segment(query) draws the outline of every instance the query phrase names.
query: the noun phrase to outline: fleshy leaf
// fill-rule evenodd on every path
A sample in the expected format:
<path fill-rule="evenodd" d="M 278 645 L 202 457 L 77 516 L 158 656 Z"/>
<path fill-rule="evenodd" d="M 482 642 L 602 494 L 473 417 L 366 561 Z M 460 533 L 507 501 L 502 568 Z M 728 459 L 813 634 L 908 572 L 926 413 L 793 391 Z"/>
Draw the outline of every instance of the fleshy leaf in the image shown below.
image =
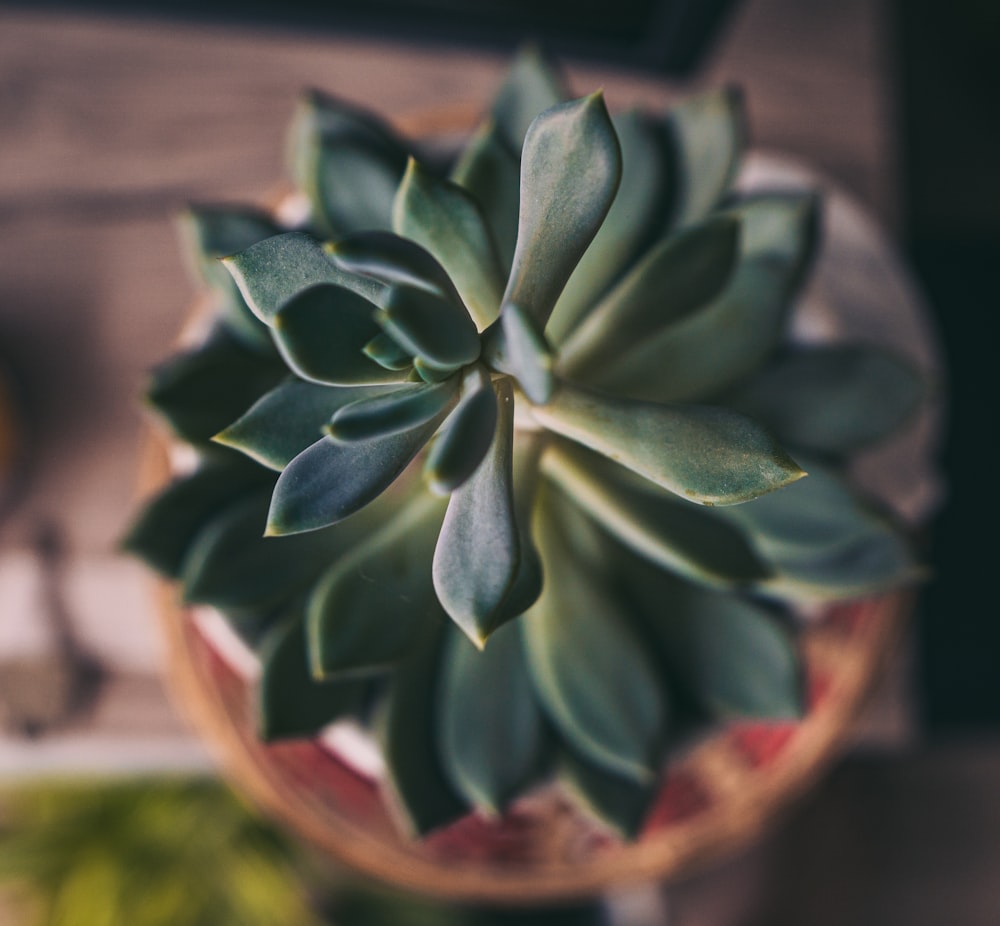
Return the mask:
<path fill-rule="evenodd" d="M 365 298 L 338 285 L 319 284 L 299 293 L 282 306 L 273 318 L 274 339 L 283 357 L 294 373 L 307 380 L 328 385 L 367 385 L 403 381 L 407 375 L 402 371 L 386 369 L 364 353 L 364 347 L 381 331 L 375 317 L 376 307 Z"/>
<path fill-rule="evenodd" d="M 398 371 L 407 369 L 412 367 L 414 358 L 387 333 L 382 331 L 364 346 L 363 351 L 367 356 L 386 369 Z"/>
<path fill-rule="evenodd" d="M 650 240 L 657 221 L 664 213 L 670 179 L 664 154 L 665 140 L 646 114 L 633 110 L 613 119 L 622 154 L 622 174 L 618 191 L 603 223 L 570 277 L 558 301 L 545 332 L 553 343 L 561 345 L 585 315 L 606 292 L 632 260 Z"/>
<path fill-rule="evenodd" d="M 267 534 L 280 535 L 315 530 L 342 520 L 367 505 L 393 483 L 433 434 L 443 418 L 443 414 L 423 425 L 411 430 L 366 440 L 343 443 L 324 437 L 296 456 L 285 468 L 276 484 L 267 523 Z"/>
<path fill-rule="evenodd" d="M 717 296 L 729 280 L 739 251 L 739 221 L 735 216 L 723 215 L 664 239 L 613 289 L 568 337 L 560 349 L 560 366 L 568 375 L 585 377 L 588 369 L 597 369 L 667 326 L 682 320 Z"/>
<path fill-rule="evenodd" d="M 347 272 L 338 267 L 319 241 L 304 232 L 290 232 L 264 240 L 221 261 L 235 281 L 248 305 L 256 316 L 269 326 L 278 310 L 300 293 L 319 284 L 334 284 L 345 288 L 371 302 L 377 302 L 385 286 L 367 277 Z"/>
<path fill-rule="evenodd" d="M 324 427 L 337 410 L 350 403 L 384 394 L 395 387 L 379 385 L 369 386 L 335 387 L 316 384 L 290 377 L 261 398 L 241 417 L 213 438 L 216 442 L 239 450 L 270 469 L 280 471 L 297 455 L 322 437 Z"/>
<path fill-rule="evenodd" d="M 417 242 L 429 251 L 443 266 L 479 327 L 485 327 L 496 318 L 503 289 L 503 279 L 495 244 L 481 206 L 467 190 L 453 182 L 436 177 L 412 159 L 398 191 L 393 214 L 393 228 L 397 233 Z"/>
<path fill-rule="evenodd" d="M 402 658 L 441 613 L 431 582 L 431 562 L 434 540 L 444 512 L 443 501 L 421 493 L 355 548 L 335 562 L 321 577 L 308 599 L 307 630 L 312 674 L 318 678 L 383 671 Z"/>
<path fill-rule="evenodd" d="M 265 211 L 248 207 L 198 204 L 189 206 L 180 217 L 181 231 L 195 271 L 211 287 L 223 295 L 222 306 L 223 315 L 237 333 L 256 345 L 263 344 L 270 346 L 270 339 L 265 328 L 249 309 L 233 279 L 218 259 L 237 253 L 266 238 L 279 234 L 282 230 Z"/>
<path fill-rule="evenodd" d="M 378 322 L 401 346 L 412 354 L 421 357 L 428 364 L 443 370 L 450 370 L 474 362 L 480 354 L 480 339 L 474 323 L 464 308 L 426 289 L 402 285 L 393 285 L 383 302 L 382 311 L 377 317 Z"/>
<path fill-rule="evenodd" d="M 511 266 L 516 242 L 519 205 L 520 170 L 519 157 L 520 147 L 515 154 L 503 141 L 499 127 L 493 120 L 487 120 L 474 134 L 463 150 L 452 170 L 451 179 L 469 192 L 480 203 L 495 244 L 502 272 L 506 274 Z"/>
<path fill-rule="evenodd" d="M 487 647 L 480 653 L 461 633 L 451 632 L 445 645 L 438 710 L 441 761 L 456 790 L 470 803 L 493 814 L 501 813 L 508 801 L 523 791 L 539 771 L 544 741 L 544 720 L 528 674 L 520 633 L 516 625 L 507 625 L 493 634 Z"/>
<path fill-rule="evenodd" d="M 558 761 L 558 778 L 568 790 L 590 813 L 624 839 L 633 839 L 637 837 L 658 793 L 658 782 L 655 778 L 642 784 L 614 773 L 578 755 L 569 749 L 563 749 Z"/>
<path fill-rule="evenodd" d="M 554 518 L 551 497 L 547 493 L 537 508 L 536 534 L 546 570 L 546 580 L 539 599 L 517 624 L 522 630 L 529 665 L 535 688 L 547 714 L 573 748 L 602 768 L 641 783 L 650 781 L 656 769 L 668 715 L 663 689 L 651 660 L 604 574 L 603 565 L 576 548 L 589 530 L 583 516 L 563 504 L 558 521 Z M 575 515 L 571 523 L 564 520 L 569 513 Z"/>
<path fill-rule="evenodd" d="M 886 350 L 871 346 L 848 345 L 795 349 L 763 370 L 733 394 L 731 404 L 765 424 L 783 442 L 815 452 L 846 455 L 878 441 L 906 420 L 916 409 L 926 394 L 927 386 L 916 369 Z"/>
<path fill-rule="evenodd" d="M 309 196 L 316 221 L 331 235 L 340 236 L 356 231 L 389 227 L 393 199 L 408 156 L 406 146 L 387 125 L 367 112 L 314 90 L 306 94 L 301 102 L 292 127 L 290 160 L 294 182 Z"/>
<path fill-rule="evenodd" d="M 518 237 L 512 267 L 503 303 L 513 302 L 529 313 L 543 329 L 566 282 L 603 221 L 618 188 L 621 171 L 621 151 L 601 93 L 549 108 L 533 122 L 526 137 L 522 157 Z"/>
<path fill-rule="evenodd" d="M 533 120 L 542 112 L 566 99 L 567 95 L 563 81 L 554 64 L 544 56 L 538 47 L 530 44 L 522 47 L 509 70 L 492 104 L 491 115 L 500 135 L 510 152 L 516 156 L 521 152 L 525 136 Z"/>
<path fill-rule="evenodd" d="M 763 429 L 741 414 L 720 407 L 685 405 L 670 406 L 619 399 L 562 384 L 547 405 L 533 407 L 532 415 L 551 431 L 590 448 L 685 499 L 706 505 L 734 505 L 781 488 L 806 474 Z"/>
<path fill-rule="evenodd" d="M 437 384 L 406 384 L 375 396 L 365 397 L 342 407 L 335 413 L 325 432 L 336 440 L 346 442 L 371 439 L 396 433 L 418 427 L 433 418 L 437 418 L 457 401 L 459 376 Z"/>
<path fill-rule="evenodd" d="M 544 470 L 577 504 L 622 543 L 659 566 L 699 583 L 722 587 L 745 586 L 753 581 L 765 579 L 771 573 L 738 530 L 702 507 L 693 506 L 604 458 L 567 442 L 558 442 L 549 447 L 544 458 Z"/>
<path fill-rule="evenodd" d="M 325 726 L 341 718 L 358 714 L 363 709 L 369 685 L 359 680 L 318 681 L 310 675 L 306 649 L 305 622 L 302 613 L 294 613 L 267 634 L 260 649 L 261 677 L 257 691 L 257 708 L 259 735 L 266 742 L 289 738 L 314 736 Z"/>
<path fill-rule="evenodd" d="M 543 404 L 549 400 L 555 387 L 553 371 L 554 360 L 550 346 L 532 317 L 527 314 L 515 303 L 507 303 L 504 308 L 500 320 L 503 337 L 503 369 L 515 376 L 521 388 L 531 401 L 537 404 Z"/>
<path fill-rule="evenodd" d="M 259 487 L 269 487 L 274 477 L 268 471 L 234 453 L 220 453 L 206 459 L 190 474 L 177 477 L 147 503 L 131 526 L 122 542 L 123 548 L 140 557 L 149 565 L 167 577 L 177 578 L 189 548 L 200 530 L 216 513 Z"/>
<path fill-rule="evenodd" d="M 387 766 L 389 786 L 406 818 L 410 830 L 416 835 L 423 835 L 466 814 L 470 808 L 450 783 L 441 763 L 436 711 L 439 704 L 444 623 L 415 646 L 393 674 L 375 731 Z"/>
<path fill-rule="evenodd" d="M 498 399 L 488 375 L 481 366 L 472 369 L 464 379 L 462 398 L 429 451 L 424 470 L 425 477 L 434 493 L 445 494 L 454 491 L 470 477 L 485 457 L 493 441 L 498 419 Z"/>
<path fill-rule="evenodd" d="M 368 276 L 387 285 L 400 284 L 428 289 L 462 306 L 462 301 L 445 269 L 429 251 L 415 241 L 388 231 L 361 232 L 325 245 L 326 250 L 340 266 L 349 272 Z"/>
<path fill-rule="evenodd" d="M 451 495 L 433 558 L 433 583 L 439 600 L 447 613 L 477 647 L 482 648 L 487 638 L 498 626 L 498 613 L 517 572 L 520 559 L 519 534 L 515 518 L 513 487 L 513 391 L 508 380 L 499 380 L 496 385 L 496 422 L 492 442 L 481 464 Z"/>
<path fill-rule="evenodd" d="M 151 372 L 146 391 L 146 400 L 166 421 L 178 437 L 195 444 L 207 442 L 221 429 L 238 417 L 261 396 L 275 386 L 287 373 L 277 356 L 265 356 L 249 348 L 223 326 L 216 325 L 206 340 L 162 363 Z"/>
<path fill-rule="evenodd" d="M 701 220 L 718 204 L 734 177 L 746 140 L 746 129 L 742 93 L 733 86 L 690 97 L 669 111 L 666 126 L 674 147 L 677 175 L 675 188 L 677 197 L 671 223 L 674 229 Z"/>
<path fill-rule="evenodd" d="M 645 624 L 668 671 L 671 683 L 691 706 L 715 722 L 738 719 L 781 720 L 799 719 L 804 709 L 804 683 L 802 665 L 791 628 L 768 610 L 743 598 L 690 585 L 633 558 L 624 569 L 623 595 L 643 614 Z"/>
<path fill-rule="evenodd" d="M 714 394 L 755 370 L 772 352 L 785 334 L 787 315 L 813 252 L 818 215 L 818 201 L 813 194 L 761 194 L 743 201 L 731 211 L 741 219 L 741 258 L 722 294 L 701 310 L 587 373 L 587 384 L 635 398 L 657 401 L 679 401 Z"/>

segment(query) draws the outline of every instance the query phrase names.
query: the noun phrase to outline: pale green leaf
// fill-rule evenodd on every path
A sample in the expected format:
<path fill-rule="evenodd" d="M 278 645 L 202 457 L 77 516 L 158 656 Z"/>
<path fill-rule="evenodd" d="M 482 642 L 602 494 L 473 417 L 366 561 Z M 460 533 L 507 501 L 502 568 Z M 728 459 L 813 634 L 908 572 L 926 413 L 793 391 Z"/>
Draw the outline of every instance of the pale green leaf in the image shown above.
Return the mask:
<path fill-rule="evenodd" d="M 583 516 L 563 505 L 556 520 L 551 495 L 546 495 L 538 506 L 535 533 L 547 574 L 540 598 L 516 624 L 522 629 L 533 683 L 548 716 L 574 749 L 602 768 L 640 783 L 650 781 L 657 767 L 667 721 L 667 706 L 661 681 L 599 559 L 593 559 L 579 549 L 589 530 Z"/>
<path fill-rule="evenodd" d="M 322 437 L 324 427 L 337 410 L 361 399 L 382 395 L 396 387 L 382 385 L 333 387 L 306 382 L 290 377 L 261 398 L 241 417 L 213 438 L 216 442 L 239 450 L 270 469 L 280 471 L 297 455 Z"/>
<path fill-rule="evenodd" d="M 290 232 L 264 240 L 221 261 L 235 281 L 248 305 L 257 317 L 270 326 L 277 311 L 296 295 L 318 284 L 333 284 L 343 287 L 372 302 L 377 302 L 385 287 L 369 278 L 345 271 L 338 267 L 319 241 L 304 232 Z"/>
<path fill-rule="evenodd" d="M 801 478 L 805 473 L 762 428 L 744 416 L 723 408 L 709 406 L 675 405 L 671 406 L 620 399 L 562 384 L 547 405 L 534 407 L 531 414 L 551 431 L 590 448 L 681 497 L 705 505 L 734 505 L 773 491 Z"/>
<path fill-rule="evenodd" d="M 533 43 L 522 47 L 507 73 L 491 107 L 491 116 L 498 128 L 500 136 L 510 152 L 515 155 L 520 154 L 525 136 L 533 120 L 542 112 L 566 99 L 567 95 L 564 83 L 554 64 Z"/>
<path fill-rule="evenodd" d="M 325 430 L 328 435 L 338 441 L 349 442 L 378 438 L 419 427 L 433 418 L 438 418 L 457 402 L 460 378 L 456 376 L 437 384 L 406 384 L 374 396 L 364 397 L 337 410 Z"/>
<path fill-rule="evenodd" d="M 513 487 L 513 434 L 514 400 L 510 381 L 500 380 L 496 384 L 496 421 L 492 441 L 482 461 L 471 476 L 452 492 L 433 558 L 433 583 L 439 600 L 447 613 L 477 647 L 482 648 L 487 638 L 498 626 L 498 613 L 517 572 L 520 558 L 519 533 L 515 518 Z"/>
<path fill-rule="evenodd" d="M 729 280 L 739 252 L 739 221 L 735 216 L 723 215 L 664 239 L 643 258 L 612 290 L 567 338 L 559 349 L 560 367 L 568 375 L 585 379 L 589 370 L 598 370 L 605 364 L 636 345 L 642 344 L 665 327 L 679 322 L 720 294 Z"/>
<path fill-rule="evenodd" d="M 743 586 L 769 576 L 769 571 L 739 530 L 704 508 L 684 501 L 602 457 L 566 442 L 558 442 L 549 447 L 544 458 L 544 471 L 577 504 L 623 544 L 663 568 L 700 583 L 721 587 Z"/>
<path fill-rule="evenodd" d="M 500 814 L 510 800 L 521 793 L 539 771 L 544 743 L 544 720 L 528 673 L 520 634 L 516 626 L 508 625 L 493 633 L 487 647 L 481 653 L 460 633 L 449 633 L 444 652 L 438 714 L 441 761 L 454 787 L 468 802 L 493 814 Z"/>
<path fill-rule="evenodd" d="M 408 352 L 423 359 L 426 364 L 442 370 L 450 370 L 473 362 L 479 357 L 481 346 L 477 329 L 464 307 L 422 288 L 397 284 L 391 287 L 382 303 L 382 311 L 376 316 L 378 323 Z"/>
<path fill-rule="evenodd" d="M 500 320 L 503 342 L 503 356 L 501 368 L 515 376 L 521 388 L 531 401 L 537 404 L 543 404 L 549 400 L 555 387 L 553 371 L 554 359 L 551 349 L 545 337 L 532 317 L 525 313 L 516 303 L 508 303 L 504 307 Z"/>
<path fill-rule="evenodd" d="M 566 282 L 603 221 L 618 188 L 621 171 L 621 151 L 601 93 L 550 108 L 533 122 L 526 138 L 522 158 L 518 236 L 511 272 L 502 303 L 514 302 L 533 317 L 543 329 Z"/>
<path fill-rule="evenodd" d="M 339 559 L 322 575 L 310 595 L 307 608 L 307 631 L 310 663 L 313 675 L 318 678 L 385 671 L 406 654 L 441 614 L 431 580 L 431 563 L 435 537 L 444 512 L 444 502 L 428 494 L 418 494 L 357 546 Z"/>
<path fill-rule="evenodd" d="M 454 182 L 437 177 L 412 159 L 399 188 L 393 212 L 393 228 L 399 234 L 420 244 L 430 252 L 445 269 L 479 328 L 489 324 L 496 318 L 503 289 L 503 279 L 495 244 L 481 206 L 469 192 Z"/>

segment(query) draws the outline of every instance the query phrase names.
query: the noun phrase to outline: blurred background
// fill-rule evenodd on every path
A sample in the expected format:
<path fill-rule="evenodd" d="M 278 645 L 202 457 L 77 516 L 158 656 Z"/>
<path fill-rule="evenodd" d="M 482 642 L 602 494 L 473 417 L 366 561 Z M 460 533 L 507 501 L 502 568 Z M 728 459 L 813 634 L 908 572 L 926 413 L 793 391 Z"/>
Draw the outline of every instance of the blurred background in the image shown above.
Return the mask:
<path fill-rule="evenodd" d="M 199 800 L 219 809 L 218 822 L 250 849 L 231 860 L 234 889 L 222 899 L 205 894 L 209 920 L 178 913 L 168 889 L 148 902 L 148 923 L 370 922 L 471 924 L 499 914 L 428 906 L 408 898 L 379 896 L 312 857 L 220 789 L 209 756 L 168 699 L 146 575 L 115 548 L 133 508 L 143 420 L 138 398 L 144 374 L 166 351 L 195 293 L 175 241 L 174 214 L 188 201 L 261 201 L 283 179 L 282 138 L 298 92 L 314 85 L 401 118 L 488 98 L 516 44 L 531 36 L 564 57 L 574 87 L 604 86 L 613 105 L 661 105 L 690 88 L 733 80 L 747 90 L 753 146 L 802 159 L 865 205 L 905 256 L 924 292 L 948 370 L 949 418 L 941 459 L 950 491 L 925 538 L 934 574 L 921 593 L 918 613 L 857 746 L 763 843 L 662 893 L 672 924 L 995 924 L 1000 906 L 1000 615 L 990 587 L 997 543 L 988 539 L 1000 502 L 992 489 L 1000 396 L 992 378 L 1000 227 L 1000 7 L 995 0 L 599 0 L 409 0 L 76 2 L 0 2 L 0 672 L 0 892 L 3 923 L 135 923 L 110 902 L 80 908 L 81 898 L 125 897 L 146 868 L 121 881 L 121 845 L 137 846 L 184 885 L 200 870 L 184 829 L 152 824 Z M 521 915 L 517 922 L 600 923 L 601 911 L 587 907 Z M 61 919 L 24 893 L 27 884 L 89 919 Z M 243 895 L 263 870 L 270 873 L 273 902 Z M 618 921 L 643 924 L 626 899 L 618 903 Z M 72 859 L 100 860 L 84 872 Z"/>

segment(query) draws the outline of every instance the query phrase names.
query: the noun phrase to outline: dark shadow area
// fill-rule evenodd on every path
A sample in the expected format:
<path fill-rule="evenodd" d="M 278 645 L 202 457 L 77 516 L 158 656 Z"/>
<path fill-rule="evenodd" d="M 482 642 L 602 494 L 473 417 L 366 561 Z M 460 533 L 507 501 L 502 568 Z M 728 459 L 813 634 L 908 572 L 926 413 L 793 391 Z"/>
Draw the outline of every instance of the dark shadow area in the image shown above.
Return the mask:
<path fill-rule="evenodd" d="M 996 314 L 1000 304 L 995 280 L 1000 253 L 1000 8 L 993 0 L 958 0 L 945 6 L 925 0 L 896 0 L 894 11 L 898 41 L 905 183 L 905 242 L 917 274 L 931 301 L 949 367 L 949 431 L 944 460 L 949 486 L 949 500 L 933 530 L 935 577 L 925 592 L 919 644 L 923 719 L 928 732 L 939 733 L 1000 725 L 1000 623 L 993 591 L 997 546 L 989 528 L 1000 516 L 1000 497 L 993 487 L 999 415 L 996 379 Z"/>

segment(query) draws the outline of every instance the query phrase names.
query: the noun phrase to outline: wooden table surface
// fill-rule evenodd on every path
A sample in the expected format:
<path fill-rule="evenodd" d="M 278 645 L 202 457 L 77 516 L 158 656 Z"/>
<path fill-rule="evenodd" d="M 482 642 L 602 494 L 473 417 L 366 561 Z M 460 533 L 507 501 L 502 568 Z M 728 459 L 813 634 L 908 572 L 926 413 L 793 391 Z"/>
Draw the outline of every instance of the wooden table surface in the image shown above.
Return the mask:
<path fill-rule="evenodd" d="M 114 548 L 134 508 L 135 479 L 143 421 L 137 398 L 145 371 L 164 355 L 194 293 L 176 245 L 172 216 L 190 200 L 260 200 L 283 177 L 282 136 L 299 90 L 315 85 L 402 119 L 433 107 L 486 99 L 504 70 L 505 57 L 479 51 L 98 16 L 58 15 L 0 9 L 0 351 L 21 374 L 33 453 L 24 490 L 0 527 L 0 669 L 45 666 L 53 627 L 64 619 L 103 674 L 91 708 L 30 742 L 9 729 L 0 739 L 0 776 L 45 769 L 202 767 L 207 758 L 169 706 L 158 684 L 159 648 L 144 571 Z M 887 0 L 745 0 L 697 83 L 738 82 L 747 92 L 754 146 L 804 159 L 858 197 L 891 229 L 899 210 Z M 746 860 L 735 871 L 684 886 L 677 895 L 678 923 L 750 923 L 751 893 L 732 886 L 750 877 L 758 887 L 768 881 Z M 600 84 L 614 107 L 637 102 L 660 107 L 685 88 L 647 76 L 570 62 L 571 81 L 582 92 Z M 890 698 L 886 731 L 910 731 L 898 691 Z M 810 907 L 800 888 L 780 915 L 771 898 L 771 923 L 802 922 L 787 911 Z M 920 765 L 893 759 L 916 784 L 900 793 L 922 800 Z M 705 900 L 720 884 L 743 903 L 742 912 Z M 847 917 L 849 923 L 932 922 L 917 907 L 908 920 Z M 842 774 L 830 800 L 848 800 Z M 782 845 L 810 844 L 799 828 Z M 802 875 L 807 857 L 781 863 Z M 1000 857 L 995 838 L 985 840 L 988 858 Z M 937 757 L 927 775 L 946 775 Z M 985 791 L 986 775 L 969 779 Z"/>

